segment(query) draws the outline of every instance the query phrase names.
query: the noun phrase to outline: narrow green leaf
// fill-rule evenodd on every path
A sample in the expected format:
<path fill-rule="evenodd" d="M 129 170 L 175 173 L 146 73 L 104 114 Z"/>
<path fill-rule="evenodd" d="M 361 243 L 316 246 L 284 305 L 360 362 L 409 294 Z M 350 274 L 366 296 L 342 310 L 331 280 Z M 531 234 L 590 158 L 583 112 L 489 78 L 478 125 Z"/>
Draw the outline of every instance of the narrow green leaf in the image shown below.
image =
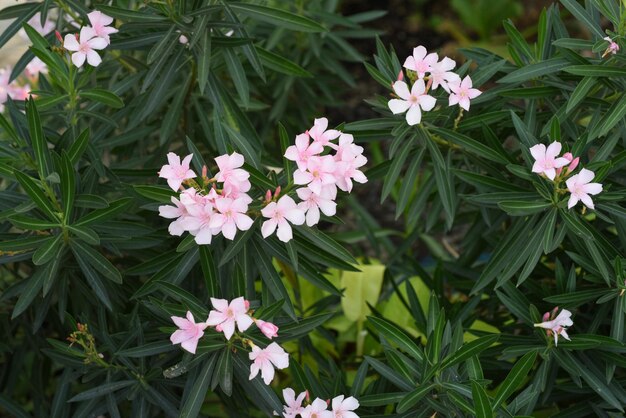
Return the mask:
<path fill-rule="evenodd" d="M 132 201 L 132 198 L 124 198 L 110 203 L 109 207 L 101 209 L 97 209 L 89 213 L 83 217 L 78 220 L 75 224 L 75 226 L 84 226 L 103 221 L 111 218 L 124 211 L 127 207 Z"/>
<path fill-rule="evenodd" d="M 68 402 L 78 402 L 100 397 L 127 387 L 138 382 L 131 380 L 124 380 L 122 381 L 113 382 L 107 383 L 101 383 L 97 385 L 97 387 L 82 392 L 71 398 Z"/>
<path fill-rule="evenodd" d="M 416 404 L 427 394 L 433 389 L 434 385 L 431 384 L 422 386 L 407 394 L 400 401 L 397 406 L 397 413 L 403 413 L 407 411 Z"/>
<path fill-rule="evenodd" d="M 57 213 L 53 205 L 41 189 L 36 183 L 35 179 L 19 171 L 15 171 L 14 174 L 16 178 L 21 185 L 34 202 L 50 220 L 57 221 L 59 220 Z"/>
<path fill-rule="evenodd" d="M 315 21 L 306 17 L 297 15 L 280 9 L 248 3 L 229 3 L 229 6 L 234 10 L 250 17 L 254 19 L 296 31 L 303 32 L 327 32 L 326 28 Z"/>
<path fill-rule="evenodd" d="M 46 178 L 50 173 L 51 162 L 47 144 L 43 131 L 39 114 L 34 100 L 28 100 L 26 106 L 26 112 L 28 121 L 30 138 L 34 153 L 35 160 L 37 164 L 39 174 L 42 179 Z"/>
<path fill-rule="evenodd" d="M 79 241 L 74 240 L 71 243 L 72 248 L 83 261 L 87 262 L 98 271 L 114 282 L 117 283 L 122 283 L 122 276 L 118 269 L 107 259 L 101 254 L 90 246 L 86 245 Z"/>
<path fill-rule="evenodd" d="M 452 353 L 447 357 L 444 360 L 441 364 L 441 369 L 445 369 L 453 366 L 475 356 L 477 356 L 483 351 L 498 341 L 500 334 L 495 334 L 491 335 L 486 335 L 463 345 L 460 349 Z"/>
<path fill-rule="evenodd" d="M 82 90 L 78 93 L 81 98 L 95 101 L 105 104 L 113 108 L 120 108 L 124 107 L 124 103 L 119 96 L 112 92 L 104 89 L 93 88 L 93 89 Z"/>
<path fill-rule="evenodd" d="M 27 279 L 28 281 L 14 306 L 13 311 L 11 315 L 11 319 L 14 319 L 27 309 L 33 301 L 44 284 L 45 274 L 44 275 L 45 269 L 41 267 L 36 270 L 34 274 Z"/>
<path fill-rule="evenodd" d="M 475 413 L 477 418 L 492 418 L 495 416 L 492 409 L 489 399 L 483 387 L 473 380 L 471 383 L 472 387 L 472 396 L 474 403 L 474 407 Z"/>
<path fill-rule="evenodd" d="M 395 343 L 404 350 L 421 363 L 424 359 L 424 355 L 422 351 L 412 339 L 403 330 L 393 323 L 385 319 L 371 316 L 368 316 L 368 321 L 378 332 L 388 340 Z"/>
<path fill-rule="evenodd" d="M 186 397 L 186 401 L 183 406 L 179 418 L 195 418 L 198 416 L 208 390 L 217 358 L 218 357 L 214 354 L 207 360 L 205 362 L 192 386 L 189 387 L 189 393 Z"/>
<path fill-rule="evenodd" d="M 513 393 L 528 376 L 530 370 L 534 364 L 537 352 L 533 350 L 527 353 L 521 358 L 516 363 L 500 386 L 494 399 L 493 409 L 497 410 L 500 405 Z"/>
<path fill-rule="evenodd" d="M 47 242 L 43 245 L 38 248 L 33 255 L 32 260 L 35 265 L 41 265 L 45 264 L 58 254 L 60 251 L 60 249 L 63 245 L 62 238 L 62 234 L 57 235 L 49 238 Z"/>
<path fill-rule="evenodd" d="M 301 77 L 305 77 L 309 78 L 314 76 L 310 72 L 294 62 L 287 59 L 279 55 L 255 45 L 255 48 L 261 61 L 266 67 L 283 74 Z"/>

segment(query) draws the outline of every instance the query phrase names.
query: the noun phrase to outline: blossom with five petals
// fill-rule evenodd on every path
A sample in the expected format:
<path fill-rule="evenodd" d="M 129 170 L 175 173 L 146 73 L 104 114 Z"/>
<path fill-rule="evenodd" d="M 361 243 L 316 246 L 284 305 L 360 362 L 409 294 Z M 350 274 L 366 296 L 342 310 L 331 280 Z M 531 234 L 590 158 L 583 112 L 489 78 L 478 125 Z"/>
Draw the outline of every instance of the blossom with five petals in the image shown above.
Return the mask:
<path fill-rule="evenodd" d="M 207 326 L 207 324 L 203 322 L 197 323 L 196 324 L 192 313 L 188 311 L 185 318 L 174 316 L 170 317 L 179 329 L 171 335 L 170 339 L 173 344 L 181 344 L 182 348 L 193 354 L 195 354 L 199 339 L 204 335 L 204 330 Z"/>
<path fill-rule="evenodd" d="M 229 197 L 239 197 L 239 193 L 244 193 L 250 190 L 251 185 L 248 179 L 250 175 L 245 169 L 241 168 L 245 162 L 243 155 L 234 152 L 230 155 L 226 154 L 219 156 L 214 159 L 219 169 L 218 173 L 216 173 L 215 178 L 219 182 L 224 182 L 223 187 L 225 195 Z"/>
<path fill-rule="evenodd" d="M 572 313 L 570 311 L 563 309 L 555 319 L 534 324 L 534 327 L 538 327 L 546 329 L 548 331 L 548 335 L 553 332 L 555 343 L 555 345 L 558 345 L 558 336 L 560 335 L 564 337 L 565 339 L 570 340 L 565 328 L 573 325 L 573 322 L 571 318 Z"/>
<path fill-rule="evenodd" d="M 314 120 L 314 125 L 311 129 L 307 131 L 308 135 L 312 138 L 314 142 L 318 143 L 323 146 L 327 146 L 334 147 L 335 145 L 330 142 L 340 136 L 341 132 L 337 130 L 327 130 L 328 124 L 328 118 L 320 118 Z"/>
<path fill-rule="evenodd" d="M 424 81 L 419 78 L 413 85 L 410 92 L 407 84 L 402 81 L 396 81 L 393 85 L 393 89 L 400 99 L 392 99 L 387 103 L 393 114 L 398 114 L 406 112 L 406 120 L 409 125 L 415 125 L 420 123 L 422 115 L 420 110 L 428 111 L 432 110 L 436 103 L 436 99 L 426 93 Z"/>
<path fill-rule="evenodd" d="M 301 415 L 302 418 L 333 418 L 333 412 L 327 410 L 328 405 L 326 401 L 317 397 L 312 403 L 302 410 Z"/>
<path fill-rule="evenodd" d="M 225 238 L 232 240 L 234 239 L 237 229 L 244 231 L 250 229 L 254 221 L 246 214 L 248 207 L 247 199 L 241 197 L 236 199 L 222 197 L 215 200 L 215 207 L 218 212 L 213 214 L 209 223 L 209 228 L 214 228 L 221 231 Z"/>
<path fill-rule="evenodd" d="M 333 187 L 326 186 L 321 189 L 320 194 L 316 194 L 309 188 L 300 188 L 296 190 L 297 195 L 302 201 L 297 206 L 306 212 L 306 224 L 309 226 L 314 226 L 319 222 L 320 216 L 320 211 L 327 216 L 335 216 L 337 203 L 333 201 L 336 195 L 336 189 Z"/>
<path fill-rule="evenodd" d="M 408 57 L 405 61 L 403 66 L 408 69 L 416 72 L 419 79 L 423 79 L 426 73 L 432 71 L 432 66 L 437 63 L 438 59 L 437 53 L 432 53 L 428 54 L 426 48 L 421 45 L 413 49 L 413 55 Z"/>
<path fill-rule="evenodd" d="M 229 341 L 235 330 L 235 324 L 240 332 L 244 332 L 253 324 L 253 320 L 248 314 L 249 303 L 242 297 L 238 297 L 229 303 L 224 299 L 211 298 L 211 303 L 214 309 L 210 311 L 206 324 L 210 326 L 218 326 Z"/>
<path fill-rule="evenodd" d="M 543 144 L 538 144 L 533 146 L 529 150 L 535 161 L 532 168 L 532 172 L 545 175 L 549 180 L 554 180 L 556 174 L 556 170 L 570 164 L 569 160 L 563 157 L 556 157 L 560 153 L 562 147 L 560 143 L 555 141 L 547 147 Z"/>
<path fill-rule="evenodd" d="M 289 367 L 289 354 L 280 346 L 274 342 L 262 349 L 255 345 L 252 346 L 252 351 L 249 355 L 249 359 L 253 361 L 250 367 L 250 373 L 249 380 L 251 380 L 258 375 L 259 371 L 265 384 L 269 385 L 273 379 L 275 374 L 275 369 L 283 369 Z"/>
<path fill-rule="evenodd" d="M 272 234 L 277 230 L 277 237 L 283 242 L 287 242 L 292 239 L 292 229 L 289 223 L 296 225 L 302 225 L 305 220 L 305 215 L 303 210 L 299 208 L 293 199 L 289 195 L 284 195 L 276 202 L 270 202 L 261 212 L 265 218 L 270 218 L 264 222 L 261 229 L 262 235 L 265 238 Z"/>
<path fill-rule="evenodd" d="M 331 404 L 334 418 L 359 418 L 356 413 L 352 412 L 359 407 L 359 403 L 357 399 L 352 396 L 344 399 L 344 395 L 340 395 L 334 398 L 333 397 Z"/>
<path fill-rule="evenodd" d="M 321 193 L 322 187 L 335 184 L 336 180 L 334 173 L 336 170 L 336 162 L 332 155 L 325 155 L 323 156 L 313 156 L 308 159 L 306 170 L 297 169 L 293 174 L 294 183 L 298 185 L 307 185 L 314 193 L 319 194 Z"/>
<path fill-rule="evenodd" d="M 448 86 L 451 92 L 449 99 L 449 107 L 457 104 L 466 111 L 469 111 L 470 105 L 470 100 L 475 98 L 482 94 L 480 90 L 472 88 L 472 81 L 470 76 L 466 76 L 462 81 L 459 79 L 453 82 L 449 82 Z"/>
<path fill-rule="evenodd" d="M 456 83 L 460 82 L 460 77 L 455 72 L 451 71 L 456 66 L 456 62 L 448 57 L 444 57 L 442 60 L 431 65 L 431 69 L 430 80 L 432 80 L 432 88 L 433 90 L 441 86 L 446 92 L 450 93 L 449 83 Z"/>
<path fill-rule="evenodd" d="M 579 173 L 566 180 L 566 186 L 571 194 L 568 203 L 568 208 L 572 208 L 580 201 L 582 201 L 584 205 L 591 209 L 594 209 L 594 205 L 590 195 L 595 195 L 600 193 L 603 189 L 602 184 L 598 183 L 591 183 L 595 176 L 594 172 L 583 168 Z"/>
<path fill-rule="evenodd" d="M 307 161 L 312 156 L 320 154 L 323 151 L 324 147 L 321 143 L 316 141 L 310 142 L 308 134 L 304 133 L 296 136 L 294 145 L 289 146 L 285 151 L 284 157 L 289 160 L 296 162 L 299 170 L 306 170 Z"/>
<path fill-rule="evenodd" d="M 80 68 L 84 64 L 85 60 L 91 65 L 95 67 L 99 65 L 102 60 L 96 50 L 102 50 L 108 45 L 105 39 L 96 36 L 95 31 L 90 27 L 86 26 L 80 29 L 80 34 L 78 38 L 73 34 L 67 34 L 64 39 L 63 47 L 68 51 L 73 52 L 71 55 L 71 59 L 75 66 Z"/>
<path fill-rule="evenodd" d="M 193 154 L 188 155 L 181 161 L 179 156 L 172 152 L 169 152 L 167 156 L 169 164 L 163 166 L 159 172 L 159 177 L 166 179 L 169 186 L 175 191 L 177 191 L 185 180 L 195 178 L 196 176 L 195 172 L 190 169 L 190 164 Z"/>
<path fill-rule="evenodd" d="M 308 392 L 301 392 L 296 398 L 294 389 L 289 388 L 285 388 L 282 392 L 285 403 L 283 413 L 284 418 L 294 418 L 301 413 L 304 409 L 302 403 Z"/>
<path fill-rule="evenodd" d="M 94 11 L 87 14 L 87 16 L 94 31 L 95 35 L 105 40 L 107 44 L 110 44 L 110 35 L 118 32 L 118 29 L 110 26 L 113 21 L 113 18 L 98 11 Z"/>

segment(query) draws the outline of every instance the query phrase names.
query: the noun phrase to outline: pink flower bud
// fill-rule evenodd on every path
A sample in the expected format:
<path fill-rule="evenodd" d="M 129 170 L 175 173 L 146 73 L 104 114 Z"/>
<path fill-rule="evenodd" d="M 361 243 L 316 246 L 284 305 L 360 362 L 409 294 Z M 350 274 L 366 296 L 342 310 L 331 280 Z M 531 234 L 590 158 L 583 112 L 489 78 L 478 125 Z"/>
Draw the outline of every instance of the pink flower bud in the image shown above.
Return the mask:
<path fill-rule="evenodd" d="M 248 300 L 244 300 L 244 304 L 246 311 L 248 311 L 250 307 L 250 302 Z"/>
<path fill-rule="evenodd" d="M 268 322 L 261 320 L 256 320 L 256 325 L 267 338 L 271 339 L 279 335 L 277 333 L 279 328 L 275 325 L 269 322 Z"/>
<path fill-rule="evenodd" d="M 275 200 L 280 195 L 281 191 L 281 186 L 278 186 L 275 191 L 274 196 Z"/>
<path fill-rule="evenodd" d="M 207 177 L 208 170 L 206 165 L 205 164 L 202 168 L 202 177 L 205 178 Z"/>
<path fill-rule="evenodd" d="M 217 332 L 223 332 L 223 330 L 221 324 L 217 324 L 215 328 Z"/>
<path fill-rule="evenodd" d="M 575 157 L 577 158 L 573 159 L 569 166 L 568 165 L 567 171 L 570 172 L 574 170 L 578 166 L 580 158 L 579 157 Z"/>
<path fill-rule="evenodd" d="M 265 197 L 265 202 L 268 203 L 272 200 L 272 194 L 270 190 L 267 190 Z"/>
<path fill-rule="evenodd" d="M 309 403 L 311 402 L 310 395 L 310 394 L 308 390 L 309 389 L 305 390 L 306 396 L 305 394 L 306 402 Z"/>
<path fill-rule="evenodd" d="M 55 30 L 55 35 L 58 40 L 62 43 L 63 43 L 63 38 L 59 31 L 57 30 Z"/>
<path fill-rule="evenodd" d="M 401 72 L 399 72 L 397 77 L 397 81 L 402 81 L 404 79 L 404 75 L 402 70 L 399 71 Z"/>
<path fill-rule="evenodd" d="M 188 43 L 188 39 L 185 35 L 181 34 L 179 38 L 179 43 L 180 43 L 184 45 Z"/>
<path fill-rule="evenodd" d="M 549 320 L 550 318 L 550 312 L 546 312 L 546 314 L 545 312 L 542 318 L 542 322 L 543 320 L 544 322 Z"/>

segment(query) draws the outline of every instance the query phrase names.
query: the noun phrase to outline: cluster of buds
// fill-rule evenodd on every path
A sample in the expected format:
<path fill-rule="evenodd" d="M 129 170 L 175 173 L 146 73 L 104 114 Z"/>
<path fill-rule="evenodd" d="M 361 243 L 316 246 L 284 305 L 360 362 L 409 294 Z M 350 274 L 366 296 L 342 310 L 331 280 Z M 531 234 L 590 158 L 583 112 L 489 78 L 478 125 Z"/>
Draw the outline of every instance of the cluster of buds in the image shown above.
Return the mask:
<path fill-rule="evenodd" d="M 67 51 L 71 52 L 71 58 L 72 62 L 75 66 L 80 68 L 87 61 L 88 64 L 95 67 L 99 65 L 102 60 L 97 51 L 106 48 L 110 43 L 110 35 L 119 32 L 116 28 L 112 27 L 113 18 L 104 14 L 99 11 L 93 11 L 87 15 L 90 25 L 84 26 L 80 30 L 80 34 L 66 34 L 63 42 L 63 46 Z"/>
<path fill-rule="evenodd" d="M 555 141 L 547 147 L 543 144 L 537 144 L 529 149 L 531 154 L 535 160 L 532 168 L 532 172 L 539 174 L 552 181 L 557 184 L 564 179 L 567 189 L 570 194 L 568 204 L 568 208 L 572 208 L 580 201 L 590 209 L 594 209 L 594 205 L 590 195 L 594 195 L 599 194 L 602 190 L 602 184 L 590 182 L 595 178 L 594 172 L 583 168 L 577 174 L 570 176 L 578 166 L 580 161 L 579 157 L 574 158 L 571 153 L 566 153 L 559 157 L 562 147 L 560 143 Z"/>
<path fill-rule="evenodd" d="M 95 338 L 89 331 L 87 324 L 77 323 L 77 331 L 72 332 L 66 340 L 70 342 L 70 346 L 75 344 L 80 346 L 83 349 L 85 358 L 84 361 L 85 364 L 95 363 L 100 364 L 106 364 L 103 359 L 104 358 L 103 354 L 99 353 L 96 348 Z"/>
<path fill-rule="evenodd" d="M 546 329 L 547 337 L 554 336 L 555 346 L 558 345 L 558 336 L 560 335 L 564 338 L 569 341 L 570 339 L 567 333 L 567 327 L 573 326 L 573 322 L 571 318 L 572 314 L 570 311 L 563 309 L 556 317 L 556 313 L 559 307 L 555 307 L 551 312 L 546 312 L 543 316 L 543 322 L 534 324 L 534 327 L 538 327 Z"/>
<path fill-rule="evenodd" d="M 473 88 L 471 79 L 468 75 L 463 79 L 453 71 L 456 65 L 455 61 L 445 56 L 440 62 L 437 53 L 428 53 L 425 47 L 421 45 L 413 49 L 413 55 L 406 58 L 403 66 L 407 71 L 407 78 L 414 83 L 409 90 L 409 84 L 404 82 L 404 75 L 401 70 L 398 76 L 398 80 L 392 85 L 394 91 L 398 98 L 390 99 L 388 105 L 393 114 L 401 114 L 406 112 L 406 120 L 409 125 L 416 125 L 420 123 L 422 118 L 422 111 L 430 111 L 436 106 L 436 99 L 428 93 L 440 87 L 449 94 L 448 101 L 448 106 L 459 105 L 461 109 L 468 111 L 470 107 L 470 100 L 479 96 L 481 91 Z"/>
<path fill-rule="evenodd" d="M 325 400 L 318 398 L 311 401 L 308 391 L 302 392 L 296 397 L 294 389 L 289 388 L 283 389 L 283 396 L 285 404 L 281 415 L 285 418 L 359 418 L 357 414 L 353 411 L 359 408 L 359 403 L 357 399 L 351 396 L 347 398 L 343 395 L 336 396 L 331 400 Z M 307 405 L 302 405 L 305 400 Z"/>
<path fill-rule="evenodd" d="M 210 311 L 207 319 L 203 322 L 196 323 L 192 313 L 188 311 L 185 318 L 172 316 L 172 320 L 179 329 L 171 335 L 170 340 L 173 344 L 181 344 L 182 348 L 191 353 L 195 354 L 199 340 L 204 336 L 204 332 L 207 327 L 214 327 L 215 331 L 222 333 L 227 340 L 231 339 L 237 330 L 240 334 L 246 331 L 254 324 L 270 340 L 278 336 L 278 327 L 272 323 L 253 317 L 249 306 L 249 302 L 242 297 L 238 297 L 230 302 L 224 299 L 211 298 L 211 303 L 214 309 Z M 249 358 L 252 362 L 250 368 L 250 380 L 257 376 L 260 371 L 264 383 L 269 385 L 275 376 L 275 369 L 283 369 L 289 366 L 289 355 L 281 346 L 274 342 L 270 343 L 266 348 L 260 348 L 248 339 L 238 336 L 245 345 L 250 347 Z"/>
<path fill-rule="evenodd" d="M 299 203 L 287 194 L 281 195 L 280 186 L 273 193 L 268 190 L 259 213 L 266 219 L 260 228 L 264 238 L 276 233 L 280 241 L 287 242 L 293 238 L 292 224 L 314 226 L 319 222 L 321 213 L 327 216 L 335 216 L 337 190 L 351 192 L 354 181 L 364 183 L 368 180 L 360 169 L 368 161 L 363 155 L 363 148 L 355 144 L 353 136 L 336 130 L 327 130 L 328 120 L 316 119 L 313 128 L 296 137 L 295 144 L 287 148 L 284 157 L 297 163 L 298 168 L 293 175 L 295 184 L 301 186 L 295 190 Z M 168 153 L 168 163 L 161 168 L 159 176 L 167 180 L 169 186 L 175 191 L 182 190 L 178 198 L 172 197 L 171 201 L 175 206 L 167 205 L 159 207 L 159 212 L 162 217 L 175 220 L 168 226 L 170 234 L 179 236 L 186 231 L 195 236 L 196 244 L 210 244 L 213 236 L 220 234 L 231 241 L 235 237 L 237 230 L 248 230 L 254 223 L 248 212 L 248 207 L 254 201 L 248 193 L 251 188 L 250 175 L 243 167 L 245 161 L 242 155 L 235 152 L 214 158 L 219 170 L 213 178 L 207 178 L 207 167 L 203 168 L 202 178 L 196 181 L 197 175 L 190 167 L 192 153 L 181 160 L 175 153 Z M 330 142 L 338 138 L 338 144 Z"/>

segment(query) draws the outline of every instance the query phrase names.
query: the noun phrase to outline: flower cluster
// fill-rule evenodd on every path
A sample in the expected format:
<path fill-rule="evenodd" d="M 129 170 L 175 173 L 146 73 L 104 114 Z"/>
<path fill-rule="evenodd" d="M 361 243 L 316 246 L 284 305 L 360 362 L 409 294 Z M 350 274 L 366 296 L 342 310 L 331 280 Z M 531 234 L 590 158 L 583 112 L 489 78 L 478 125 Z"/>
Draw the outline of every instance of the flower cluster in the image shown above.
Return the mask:
<path fill-rule="evenodd" d="M 198 178 L 195 172 L 189 168 L 193 154 L 188 155 L 181 161 L 179 156 L 173 153 L 168 153 L 168 164 L 163 166 L 159 172 L 159 176 L 166 179 L 169 185 L 173 190 L 178 191 L 184 183 L 193 186 L 180 192 L 179 199 L 172 197 L 171 200 L 174 206 L 167 205 L 159 207 L 159 213 L 163 217 L 175 220 L 170 224 L 169 229 L 170 234 L 178 236 L 187 231 L 194 236 L 197 244 L 210 244 L 213 236 L 222 233 L 225 238 L 233 240 L 237 230 L 248 230 L 254 222 L 247 214 L 248 206 L 253 200 L 245 193 L 250 190 L 249 173 L 242 168 L 244 161 L 243 156 L 237 153 L 223 155 L 214 159 L 220 170 L 213 179 L 208 179 L 204 170 L 200 184 L 192 179 Z M 222 183 L 221 190 L 216 187 L 218 182 Z"/>
<path fill-rule="evenodd" d="M 590 209 L 594 209 L 594 205 L 590 195 L 594 195 L 599 194 L 602 190 L 602 184 L 590 182 L 595 178 L 594 172 L 583 168 L 576 174 L 568 178 L 567 177 L 575 170 L 579 163 L 579 157 L 574 158 L 571 153 L 566 153 L 561 157 L 557 157 L 561 153 L 562 145 L 555 141 L 547 147 L 543 144 L 538 144 L 530 148 L 530 152 L 535 160 L 532 168 L 532 172 L 539 174 L 558 184 L 562 179 L 567 178 L 565 184 L 570 194 L 568 204 L 568 208 L 572 208 L 580 201 Z"/>
<path fill-rule="evenodd" d="M 191 312 L 187 312 L 186 318 L 171 316 L 172 320 L 179 329 L 171 335 L 170 340 L 173 344 L 181 344 L 182 348 L 191 353 L 195 354 L 199 340 L 204 336 L 204 330 L 208 327 L 214 327 L 215 331 L 223 333 L 226 339 L 230 340 L 237 330 L 241 333 L 245 332 L 254 324 L 269 340 L 278 336 L 278 327 L 272 323 L 258 319 L 252 317 L 248 301 L 241 296 L 229 302 L 224 299 L 211 298 L 211 303 L 214 309 L 209 312 L 208 319 L 204 322 L 196 323 Z M 269 385 L 273 379 L 276 369 L 283 369 L 289 366 L 289 355 L 281 346 L 274 342 L 262 349 L 247 339 L 241 338 L 243 344 L 252 348 L 248 358 L 252 361 L 250 368 L 250 380 L 257 376 L 260 371 L 264 383 Z"/>
<path fill-rule="evenodd" d="M 437 53 L 428 53 L 425 47 L 421 45 L 413 49 L 413 55 L 406 58 L 403 66 L 407 71 L 408 78 L 414 82 L 410 89 L 408 84 L 403 81 L 404 77 L 402 71 L 398 74 L 398 79 L 392 86 L 394 91 L 398 98 L 392 99 L 388 102 L 388 106 L 394 114 L 406 113 L 406 120 L 409 125 L 416 125 L 420 123 L 422 118 L 422 111 L 430 111 L 436 106 L 436 99 L 428 93 L 440 87 L 449 94 L 448 101 L 449 106 L 458 105 L 467 112 L 470 107 L 470 100 L 475 98 L 482 94 L 480 90 L 472 88 L 472 80 L 468 75 L 462 80 L 459 75 L 452 71 L 456 67 L 456 62 L 445 56 L 440 62 Z"/>
<path fill-rule="evenodd" d="M 558 336 L 560 335 L 564 338 L 569 341 L 570 339 L 566 331 L 566 327 L 572 326 L 573 322 L 571 318 L 572 313 L 569 311 L 564 309 L 555 317 L 558 307 L 556 307 L 550 312 L 546 312 L 542 318 L 544 322 L 534 324 L 534 327 L 538 327 L 546 329 L 547 337 L 554 336 L 555 346 L 558 345 Z"/>
<path fill-rule="evenodd" d="M 362 146 L 355 145 L 353 135 L 327 129 L 328 119 L 316 119 L 312 128 L 296 137 L 295 144 L 286 149 L 285 158 L 294 161 L 298 167 L 293 174 L 294 185 L 303 186 L 294 190 L 299 200 L 299 204 L 288 194 L 280 195 L 280 186 L 273 194 L 268 189 L 260 211 L 249 210 L 249 205 L 254 202 L 248 193 L 251 188 L 250 175 L 243 167 L 244 157 L 237 153 L 227 154 L 214 158 L 219 170 L 213 178 L 207 178 L 205 167 L 200 180 L 190 166 L 192 153 L 181 160 L 175 153 L 168 153 L 168 163 L 161 168 L 159 176 L 167 180 L 168 184 L 174 191 L 178 191 L 184 186 L 178 198 L 172 197 L 171 201 L 175 206 L 165 205 L 158 208 L 162 218 L 175 219 L 169 226 L 169 233 L 179 236 L 186 231 L 194 235 L 197 244 L 210 244 L 213 236 L 221 233 L 225 238 L 233 240 L 238 230 L 248 230 L 254 222 L 249 213 L 259 214 L 266 218 L 261 227 L 261 234 L 265 238 L 275 233 L 280 241 L 287 242 L 293 238 L 292 224 L 314 226 L 319 222 L 321 213 L 327 216 L 335 216 L 337 189 L 347 192 L 352 190 L 354 181 L 362 184 L 368 181 L 361 169 L 367 162 Z"/>
<path fill-rule="evenodd" d="M 322 399 L 318 398 L 310 402 L 308 391 L 302 392 L 296 397 L 294 389 L 288 388 L 283 390 L 283 396 L 285 403 L 282 414 L 284 418 L 296 418 L 299 416 L 302 418 L 359 418 L 357 414 L 353 411 L 359 407 L 359 403 L 357 399 L 351 396 L 347 398 L 343 395 L 337 396 L 330 401 L 326 401 Z M 308 405 L 303 406 L 303 402 L 306 398 Z"/>
<path fill-rule="evenodd" d="M 80 30 L 80 34 L 67 34 L 64 39 L 63 46 L 66 50 L 72 52 L 71 59 L 75 66 L 81 68 L 86 59 L 88 64 L 95 67 L 99 65 L 102 60 L 97 51 L 106 48 L 110 43 L 110 35 L 119 32 L 116 28 L 109 26 L 113 22 L 113 18 L 104 14 L 99 11 L 93 11 L 87 15 L 91 25 L 83 26 Z"/>

